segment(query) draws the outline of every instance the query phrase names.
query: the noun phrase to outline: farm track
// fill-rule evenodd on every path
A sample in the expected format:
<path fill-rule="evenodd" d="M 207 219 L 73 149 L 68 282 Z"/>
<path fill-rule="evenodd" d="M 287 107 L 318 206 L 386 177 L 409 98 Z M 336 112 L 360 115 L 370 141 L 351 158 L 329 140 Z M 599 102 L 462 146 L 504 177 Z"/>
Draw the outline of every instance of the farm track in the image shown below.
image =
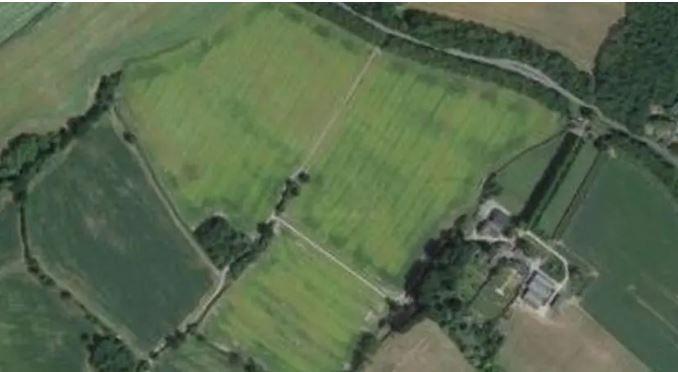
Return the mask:
<path fill-rule="evenodd" d="M 294 234 L 303 240 L 313 248 L 325 256 L 372 290 L 384 298 L 388 298 L 387 289 L 380 288 L 379 286 L 372 283 L 364 277 L 344 263 L 331 253 L 312 240 L 312 239 L 297 229 L 292 225 L 282 218 L 276 216 L 274 219 Z M 391 297 L 397 297 L 397 294 L 391 293 Z"/>
<path fill-rule="evenodd" d="M 359 73 L 355 77 L 349 89 L 345 95 L 343 100 L 334 111 L 320 134 L 307 155 L 300 168 L 302 170 L 307 170 L 312 159 L 324 140 L 325 137 L 337 121 L 347 106 L 354 96 L 358 88 L 376 57 L 380 55 L 382 51 L 376 46 L 372 51 Z"/>
<path fill-rule="evenodd" d="M 536 82 L 547 88 L 555 91 L 578 105 L 591 109 L 610 129 L 624 134 L 645 144 L 675 167 L 678 167 L 678 157 L 674 156 L 666 149 L 648 138 L 631 133 L 624 125 L 606 116 L 599 107 L 583 100 L 562 86 L 538 69 L 525 63 L 509 59 L 485 57 L 454 48 L 441 48 L 407 34 L 394 29 L 356 11 L 344 3 L 337 3 L 341 8 L 377 29 L 386 34 L 435 51 L 459 58 L 491 66 L 520 75 Z"/>

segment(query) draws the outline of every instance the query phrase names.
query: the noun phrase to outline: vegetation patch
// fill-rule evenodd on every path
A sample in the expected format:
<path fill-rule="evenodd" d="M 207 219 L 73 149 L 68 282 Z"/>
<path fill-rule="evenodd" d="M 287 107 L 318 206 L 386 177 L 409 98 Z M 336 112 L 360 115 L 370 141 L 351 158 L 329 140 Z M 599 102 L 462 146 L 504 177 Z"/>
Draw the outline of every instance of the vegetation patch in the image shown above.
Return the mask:
<path fill-rule="evenodd" d="M 3 274 L 0 280 L 0 349 L 0 370 L 21 372 L 38 371 L 71 372 L 85 370 L 86 356 L 85 348 L 80 338 L 80 334 L 91 330 L 90 324 L 78 315 L 77 310 L 71 308 L 55 294 L 44 289 L 25 273 L 14 272 L 7 274 Z"/>
<path fill-rule="evenodd" d="M 130 59 L 151 54 L 177 45 L 199 35 L 212 28 L 227 12 L 227 6 L 211 4 L 196 5 L 178 4 L 89 4 L 82 3 L 56 7 L 28 29 L 22 36 L 4 44 L 0 50 L 0 86 L 4 87 L 0 95 L 3 106 L 0 110 L 0 143 L 4 143 L 7 138 L 26 131 L 43 132 L 60 127 L 65 120 L 84 111 L 91 100 L 91 93 L 101 75 L 120 69 Z"/>
<path fill-rule="evenodd" d="M 201 223 L 195 230 L 193 234 L 197 241 L 203 248 L 214 266 L 221 269 L 235 261 L 248 251 L 253 242 L 247 235 L 237 230 L 230 224 L 226 218 L 219 216 L 212 216 Z"/>
<path fill-rule="evenodd" d="M 0 270 L 5 265 L 21 257 L 21 244 L 19 232 L 19 221 L 18 208 L 13 204 L 6 205 L 3 207 L 0 201 Z"/>
<path fill-rule="evenodd" d="M 207 265 L 203 262 L 189 239 L 182 234 L 148 181 L 140 165 L 111 128 L 109 120 L 106 116 L 72 150 L 64 164 L 33 189 L 27 204 L 27 228 L 35 255 L 55 279 L 75 293 L 89 308 L 115 324 L 116 330 L 142 350 L 148 350 L 167 333 L 179 325 L 211 285 L 212 277 Z"/>
<path fill-rule="evenodd" d="M 652 173 L 637 164 L 632 156 L 618 149 L 615 158 L 603 158 L 587 194 L 574 214 L 572 220 L 563 237 L 565 244 L 595 267 L 598 273 L 598 278 L 585 293 L 583 305 L 602 325 L 653 370 L 670 371 L 678 362 L 675 346 L 678 342 L 678 319 L 676 311 L 676 298 L 678 278 L 673 264 L 678 260 L 675 243 L 678 239 L 678 205 L 665 186 L 654 177 Z"/>
<path fill-rule="evenodd" d="M 238 352 L 222 350 L 214 345 L 202 335 L 192 336 L 177 349 L 170 352 L 160 360 L 154 370 L 160 372 L 203 372 L 207 371 L 240 372 L 262 372 L 266 370 L 256 361 L 251 357 L 247 357 Z"/>
<path fill-rule="evenodd" d="M 219 31 L 176 50 L 131 65 L 122 86 L 124 103 L 120 110 L 130 128 L 147 152 L 154 169 L 176 202 L 181 215 L 192 225 L 216 211 L 224 211 L 234 226 L 243 231 L 252 231 L 256 223 L 267 218 L 278 201 L 281 183 L 297 169 L 344 98 L 368 58 L 368 46 L 326 22 L 289 5 L 230 4 Z"/>
<path fill-rule="evenodd" d="M 273 240 L 271 246 L 249 270 L 229 288 L 214 309 L 212 316 L 202 324 L 206 338 L 257 357 L 270 371 L 325 371 L 340 370 L 351 358 L 351 349 L 362 330 L 375 327 L 383 302 L 380 296 L 344 269 L 313 248 L 301 243 L 285 233 Z"/>
<path fill-rule="evenodd" d="M 493 85 L 449 74 L 385 54 L 375 60 L 347 109 L 327 135 L 321 150 L 317 152 L 309 164 L 313 179 L 286 212 L 295 225 L 322 245 L 330 248 L 352 267 L 378 280 L 401 285 L 403 275 L 419 253 L 419 247 L 445 223 L 475 202 L 481 182 L 488 172 L 521 151 L 545 140 L 559 129 L 558 116 L 537 102 Z"/>
<path fill-rule="evenodd" d="M 522 282 L 522 276 L 515 268 L 508 265 L 503 265 L 491 271 L 489 278 L 483 285 L 482 289 L 477 293 L 471 305 L 471 310 L 477 313 L 481 319 L 490 320 L 497 319 L 505 313 L 508 307 L 513 301 L 519 293 Z"/>

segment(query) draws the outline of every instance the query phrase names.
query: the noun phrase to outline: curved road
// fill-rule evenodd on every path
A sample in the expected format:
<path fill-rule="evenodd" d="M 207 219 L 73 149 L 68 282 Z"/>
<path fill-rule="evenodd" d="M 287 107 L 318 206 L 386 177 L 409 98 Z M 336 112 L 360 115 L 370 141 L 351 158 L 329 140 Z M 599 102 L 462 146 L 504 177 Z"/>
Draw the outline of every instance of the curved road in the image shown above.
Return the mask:
<path fill-rule="evenodd" d="M 576 104 L 593 110 L 599 118 L 613 130 L 624 133 L 631 137 L 644 143 L 675 167 L 678 167 L 678 159 L 666 149 L 648 138 L 631 133 L 624 125 L 606 116 L 598 107 L 583 100 L 562 86 L 538 69 L 534 67 L 518 61 L 506 59 L 486 57 L 470 53 L 454 48 L 441 48 L 407 34 L 394 29 L 356 11 L 344 3 L 337 3 L 338 6 L 384 33 L 448 55 L 492 66 L 518 74 L 524 77 L 537 82 L 547 88 L 552 89 Z"/>

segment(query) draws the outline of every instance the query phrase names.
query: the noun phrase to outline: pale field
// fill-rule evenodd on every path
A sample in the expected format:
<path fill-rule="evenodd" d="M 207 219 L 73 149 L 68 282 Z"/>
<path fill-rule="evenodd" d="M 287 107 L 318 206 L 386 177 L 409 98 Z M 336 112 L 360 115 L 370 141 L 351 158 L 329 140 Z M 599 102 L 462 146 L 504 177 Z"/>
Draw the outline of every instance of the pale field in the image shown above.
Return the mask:
<path fill-rule="evenodd" d="M 511 315 L 507 330 L 508 335 L 498 357 L 499 363 L 510 372 L 634 372 L 649 371 L 649 369 L 583 310 L 574 304 L 565 304 L 558 314 L 548 320 L 537 317 L 523 310 L 515 309 Z"/>
<path fill-rule="evenodd" d="M 474 370 L 466 361 L 457 347 L 439 327 L 435 322 L 427 319 L 422 321 L 403 334 L 393 334 L 384 342 L 367 367 L 365 372 L 473 372 Z"/>
<path fill-rule="evenodd" d="M 501 31 L 511 31 L 519 35 L 533 39 L 545 47 L 559 51 L 584 70 L 591 70 L 599 47 L 606 36 L 609 27 L 624 15 L 624 3 L 474 3 L 416 3 L 408 6 L 438 13 L 454 19 L 461 19 L 477 22 Z"/>

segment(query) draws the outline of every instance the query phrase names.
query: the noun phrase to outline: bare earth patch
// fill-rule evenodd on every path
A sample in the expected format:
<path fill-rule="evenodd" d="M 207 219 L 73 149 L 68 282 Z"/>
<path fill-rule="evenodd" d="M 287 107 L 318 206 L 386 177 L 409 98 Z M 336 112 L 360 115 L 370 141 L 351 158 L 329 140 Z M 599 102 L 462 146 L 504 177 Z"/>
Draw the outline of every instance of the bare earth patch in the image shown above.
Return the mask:
<path fill-rule="evenodd" d="M 456 19 L 475 21 L 504 32 L 509 31 L 533 39 L 546 48 L 558 50 L 584 70 L 591 70 L 599 46 L 604 39 L 610 26 L 624 15 L 624 5 L 620 3 L 476 3 L 419 3 L 410 5 L 414 8 L 435 12 Z"/>
<path fill-rule="evenodd" d="M 468 364 L 456 346 L 438 326 L 435 322 L 427 319 L 419 323 L 406 333 L 402 334 L 395 334 L 386 340 L 374 357 L 365 372 L 472 372 L 473 368 Z"/>
<path fill-rule="evenodd" d="M 506 341 L 499 355 L 500 364 L 509 372 L 541 372 L 545 371 L 558 372 L 562 371 L 595 372 L 629 372 L 648 371 L 649 369 L 590 317 L 586 312 L 576 305 L 567 305 L 551 319 L 542 319 L 522 310 L 515 309 L 509 321 Z"/>

